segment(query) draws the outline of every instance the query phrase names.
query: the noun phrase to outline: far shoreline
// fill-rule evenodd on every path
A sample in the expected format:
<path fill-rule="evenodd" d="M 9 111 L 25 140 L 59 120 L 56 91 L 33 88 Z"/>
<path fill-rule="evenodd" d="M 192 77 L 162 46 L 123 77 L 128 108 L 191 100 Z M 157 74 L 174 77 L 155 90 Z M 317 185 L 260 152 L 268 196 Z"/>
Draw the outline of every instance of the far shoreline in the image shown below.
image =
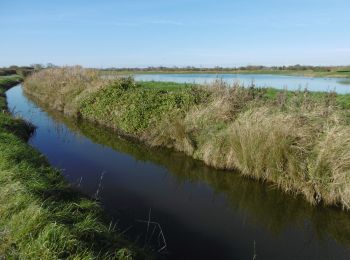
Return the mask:
<path fill-rule="evenodd" d="M 104 74 L 132 75 L 139 74 L 250 74 L 271 75 L 292 76 L 309 77 L 332 78 L 342 78 L 346 79 L 350 78 L 350 67 L 346 66 L 326 67 L 305 67 L 301 66 L 281 67 L 265 67 L 257 69 L 253 66 L 254 67 L 230 68 L 198 68 L 194 67 L 184 68 L 157 67 L 139 68 L 113 68 L 99 69 Z"/>

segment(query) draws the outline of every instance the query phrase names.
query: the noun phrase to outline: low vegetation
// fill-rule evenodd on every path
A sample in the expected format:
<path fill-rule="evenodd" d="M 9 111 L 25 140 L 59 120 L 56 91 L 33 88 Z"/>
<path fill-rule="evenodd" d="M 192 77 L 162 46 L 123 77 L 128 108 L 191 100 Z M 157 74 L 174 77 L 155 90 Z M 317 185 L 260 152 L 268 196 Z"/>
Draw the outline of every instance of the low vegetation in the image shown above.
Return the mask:
<path fill-rule="evenodd" d="M 4 91 L 9 88 L 21 82 L 24 79 L 19 75 L 17 75 L 13 74 L 15 75 L 0 76 L 0 88 Z"/>
<path fill-rule="evenodd" d="M 38 152 L 30 146 L 26 142 L 35 129 L 32 125 L 20 119 L 12 117 L 6 110 L 6 102 L 4 90 L 18 83 L 20 79 L 17 75 L 11 77 L 0 77 L 0 134 L 0 259 L 114 259 L 133 259 L 139 257 L 144 259 L 146 256 L 128 241 L 124 239 L 103 214 L 101 207 L 97 202 L 90 199 L 68 185 L 58 171 L 50 167 L 46 159 Z"/>
<path fill-rule="evenodd" d="M 208 86 L 204 86 L 155 82 L 142 83 L 134 81 L 130 78 L 108 79 L 99 77 L 98 71 L 76 68 L 46 69 L 32 75 L 25 81 L 25 92 L 41 103 L 72 116 L 83 118 L 117 130 L 126 135 L 139 139 L 151 146 L 163 146 L 181 151 L 216 168 L 229 170 L 237 169 L 244 175 L 273 184 L 287 192 L 303 195 L 308 202 L 315 204 L 335 205 L 350 210 L 350 119 L 349 114 L 350 96 L 331 93 L 311 93 L 306 90 L 293 92 L 270 89 L 262 89 L 251 86 L 244 87 L 237 84 L 230 86 L 220 81 Z"/>

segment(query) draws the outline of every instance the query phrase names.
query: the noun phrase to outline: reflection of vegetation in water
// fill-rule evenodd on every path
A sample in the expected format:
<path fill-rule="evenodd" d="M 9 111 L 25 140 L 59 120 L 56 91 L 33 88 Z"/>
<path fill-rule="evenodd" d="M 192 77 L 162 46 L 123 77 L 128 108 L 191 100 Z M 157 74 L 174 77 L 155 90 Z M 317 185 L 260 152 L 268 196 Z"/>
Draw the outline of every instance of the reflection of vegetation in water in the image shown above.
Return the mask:
<path fill-rule="evenodd" d="M 267 228 L 272 232 L 279 233 L 292 224 L 304 229 L 307 223 L 310 229 L 316 233 L 319 239 L 323 239 L 330 237 L 347 246 L 350 246 L 350 217 L 349 213 L 332 208 L 315 207 L 311 206 L 301 198 L 290 196 L 268 186 L 245 178 L 231 172 L 216 170 L 206 166 L 202 162 L 194 160 L 184 154 L 166 149 L 157 149 L 151 148 L 136 142 L 131 142 L 116 136 L 116 133 L 104 128 L 96 126 L 88 122 L 82 121 L 78 122 L 69 118 L 63 117 L 59 114 L 50 112 L 50 115 L 55 119 L 63 122 L 71 129 L 76 132 L 86 136 L 95 142 L 112 148 L 120 152 L 128 154 L 141 161 L 149 161 L 163 166 L 181 182 L 203 182 L 209 185 L 218 193 L 224 194 L 231 208 L 244 213 L 249 216 L 250 220 Z"/>
<path fill-rule="evenodd" d="M 338 83 L 346 85 L 350 85 L 350 79 L 341 79 L 343 80 L 339 80 Z"/>

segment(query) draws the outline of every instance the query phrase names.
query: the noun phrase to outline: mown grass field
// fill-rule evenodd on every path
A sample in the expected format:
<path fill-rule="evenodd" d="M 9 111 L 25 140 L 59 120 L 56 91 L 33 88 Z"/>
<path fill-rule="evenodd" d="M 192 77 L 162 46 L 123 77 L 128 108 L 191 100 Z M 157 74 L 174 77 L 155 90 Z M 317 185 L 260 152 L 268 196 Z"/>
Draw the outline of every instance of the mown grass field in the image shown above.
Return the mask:
<path fill-rule="evenodd" d="M 146 145 L 167 147 L 183 152 L 216 168 L 228 170 L 236 170 L 248 177 L 268 182 L 288 193 L 301 194 L 309 203 L 316 204 L 334 205 L 350 210 L 350 128 L 349 105 L 350 95 L 338 95 L 334 93 L 311 93 L 307 91 L 281 91 L 273 89 L 262 89 L 251 86 L 244 87 L 237 85 L 229 86 L 220 80 L 209 86 L 152 82 L 144 83 L 136 82 L 129 78 L 111 79 L 101 78 L 98 71 L 76 67 L 44 70 L 30 76 L 25 82 L 24 90 L 36 100 L 66 114 L 86 119 L 111 128 L 143 141 Z"/>
<path fill-rule="evenodd" d="M 21 79 L 17 76 L 0 77 L 0 134 L 0 259 L 132 259 L 139 258 L 144 259 L 148 256 L 129 241 L 122 237 L 105 216 L 99 203 L 85 196 L 70 186 L 63 178 L 58 170 L 53 169 L 42 155 L 30 146 L 26 142 L 34 130 L 33 126 L 22 120 L 11 116 L 6 110 L 6 100 L 4 92 L 7 88 L 17 84 Z"/>

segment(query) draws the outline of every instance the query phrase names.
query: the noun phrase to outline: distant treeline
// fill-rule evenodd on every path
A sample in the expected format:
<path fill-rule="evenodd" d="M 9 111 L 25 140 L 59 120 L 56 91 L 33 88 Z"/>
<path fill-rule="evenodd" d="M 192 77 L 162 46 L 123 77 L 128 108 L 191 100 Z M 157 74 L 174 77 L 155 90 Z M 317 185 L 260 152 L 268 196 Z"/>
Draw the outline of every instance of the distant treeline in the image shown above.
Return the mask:
<path fill-rule="evenodd" d="M 42 64 L 32 64 L 28 66 L 22 66 L 12 65 L 8 67 L 4 67 L 0 68 L 0 76 L 7 76 L 16 74 L 21 76 L 25 77 L 29 75 L 33 72 L 36 72 L 43 69 L 50 68 L 56 68 L 60 67 L 51 63 L 47 63 L 46 65 Z"/>
<path fill-rule="evenodd" d="M 16 66 L 9 66 L 11 67 L 4 68 L 0 68 L 0 76 L 5 76 L 14 75 L 16 74 L 22 76 L 26 76 L 30 74 L 31 73 L 36 70 L 34 67 L 26 66 L 20 66 L 22 67 Z"/>
<path fill-rule="evenodd" d="M 190 66 L 180 67 L 174 66 L 172 67 L 162 66 L 136 67 L 126 67 L 122 68 L 112 67 L 100 69 L 102 71 L 131 71 L 150 72 L 154 71 L 175 72 L 211 72 L 243 71 L 251 72 L 258 71 L 266 72 L 287 71 L 302 71 L 325 72 L 350 72 L 350 66 L 314 66 L 295 64 L 297 65 L 285 66 L 272 66 L 254 65 L 234 67 L 223 67 L 219 66 L 213 67 L 198 67 Z M 57 68 L 61 67 L 50 63 L 45 64 L 32 64 L 28 66 L 19 66 L 13 65 L 9 67 L 4 68 L 0 68 L 0 76 L 10 75 L 15 74 L 26 76 L 34 71 L 38 71 L 42 69 L 51 68 Z"/>
<path fill-rule="evenodd" d="M 336 71 L 350 71 L 350 66 L 314 66 L 302 65 L 296 64 L 298 65 L 286 66 L 264 66 L 256 65 L 236 67 L 222 67 L 218 66 L 210 68 L 202 68 L 190 66 L 182 67 L 178 67 L 152 66 L 144 68 L 118 68 L 112 67 L 101 70 L 108 71 L 285 71 L 283 70 L 290 71 L 304 71 L 308 70 L 317 71 L 327 72 Z"/>

